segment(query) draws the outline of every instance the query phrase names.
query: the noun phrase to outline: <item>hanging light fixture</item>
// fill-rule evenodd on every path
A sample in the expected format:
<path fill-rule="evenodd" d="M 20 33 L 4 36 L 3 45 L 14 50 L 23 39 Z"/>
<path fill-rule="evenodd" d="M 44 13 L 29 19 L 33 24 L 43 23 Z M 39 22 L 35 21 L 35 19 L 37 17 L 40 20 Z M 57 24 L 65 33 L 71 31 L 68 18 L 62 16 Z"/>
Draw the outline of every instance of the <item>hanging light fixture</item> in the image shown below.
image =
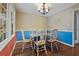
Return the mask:
<path fill-rule="evenodd" d="M 39 12 L 44 15 L 48 13 L 49 12 L 49 8 L 48 4 L 44 3 L 40 4 L 39 3 L 38 10 Z"/>

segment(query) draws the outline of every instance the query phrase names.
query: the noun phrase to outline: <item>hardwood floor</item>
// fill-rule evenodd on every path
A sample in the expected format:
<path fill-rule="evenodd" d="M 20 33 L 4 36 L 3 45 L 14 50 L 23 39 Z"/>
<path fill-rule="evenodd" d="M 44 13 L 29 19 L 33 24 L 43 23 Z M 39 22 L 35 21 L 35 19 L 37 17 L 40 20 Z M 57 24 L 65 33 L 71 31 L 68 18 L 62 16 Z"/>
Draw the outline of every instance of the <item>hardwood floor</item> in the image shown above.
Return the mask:
<path fill-rule="evenodd" d="M 43 51 L 39 53 L 40 55 L 40 56 L 79 56 L 79 44 L 75 45 L 75 47 L 73 48 L 70 47 L 60 43 L 58 43 L 59 47 L 59 49 L 60 50 L 51 52 L 50 48 L 47 48 L 47 50 L 48 54 L 46 55 L 45 52 L 46 51 Z M 28 43 L 26 43 L 25 46 L 23 53 L 22 50 L 22 42 L 18 43 L 17 43 L 13 52 L 12 56 L 36 56 L 36 54 L 37 53 L 33 52 L 32 48 L 31 48 L 28 46 L 26 46 L 30 44 Z"/>

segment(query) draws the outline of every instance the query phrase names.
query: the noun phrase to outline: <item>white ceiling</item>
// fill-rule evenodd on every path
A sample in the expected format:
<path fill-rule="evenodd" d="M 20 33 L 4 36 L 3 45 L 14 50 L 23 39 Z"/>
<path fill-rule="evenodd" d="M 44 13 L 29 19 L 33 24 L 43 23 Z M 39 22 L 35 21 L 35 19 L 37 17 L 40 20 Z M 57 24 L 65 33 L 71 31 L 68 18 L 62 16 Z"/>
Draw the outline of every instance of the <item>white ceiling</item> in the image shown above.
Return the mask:
<path fill-rule="evenodd" d="M 75 4 L 76 3 L 49 3 L 51 6 L 51 8 L 48 14 L 44 15 L 42 15 L 42 14 L 38 12 L 38 8 L 36 4 L 34 3 L 16 3 L 15 5 L 17 13 L 18 12 L 25 13 L 37 15 L 48 16 L 52 15 L 58 12 L 71 6 Z"/>

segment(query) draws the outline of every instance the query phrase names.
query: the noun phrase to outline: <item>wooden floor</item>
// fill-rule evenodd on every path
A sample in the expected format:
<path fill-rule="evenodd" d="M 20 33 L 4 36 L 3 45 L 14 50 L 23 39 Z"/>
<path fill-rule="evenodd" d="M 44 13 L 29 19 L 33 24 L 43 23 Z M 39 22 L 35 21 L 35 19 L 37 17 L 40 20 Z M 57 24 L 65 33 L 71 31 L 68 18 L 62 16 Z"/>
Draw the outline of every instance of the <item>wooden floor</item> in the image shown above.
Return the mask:
<path fill-rule="evenodd" d="M 72 48 L 60 43 L 58 43 L 59 45 L 59 50 L 57 51 L 50 52 L 52 51 L 48 48 L 47 49 L 48 54 L 46 55 L 44 51 L 40 52 L 40 56 L 79 56 L 79 44 L 78 44 L 74 46 L 76 47 Z M 36 56 L 36 53 L 34 52 L 33 51 L 29 46 L 26 46 L 30 44 L 28 43 L 24 44 L 26 45 L 24 51 L 22 53 L 22 42 L 19 43 L 17 43 L 13 52 L 12 56 Z"/>

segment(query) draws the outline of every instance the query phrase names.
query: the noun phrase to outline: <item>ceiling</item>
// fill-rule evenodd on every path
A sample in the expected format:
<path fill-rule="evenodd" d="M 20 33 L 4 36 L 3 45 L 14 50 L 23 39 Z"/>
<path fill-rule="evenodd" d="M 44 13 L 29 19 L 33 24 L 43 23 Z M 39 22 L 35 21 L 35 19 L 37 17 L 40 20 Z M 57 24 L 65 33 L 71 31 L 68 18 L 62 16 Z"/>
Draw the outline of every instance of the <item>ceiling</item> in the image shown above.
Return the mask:
<path fill-rule="evenodd" d="M 38 6 L 34 3 L 15 3 L 15 7 L 17 12 L 25 13 L 30 14 L 38 15 L 45 16 L 49 16 L 54 14 L 58 12 L 63 10 L 64 9 L 65 9 L 75 4 L 76 3 L 48 3 L 50 6 L 51 7 L 49 13 L 45 15 L 42 15 L 42 14 L 38 12 Z"/>

